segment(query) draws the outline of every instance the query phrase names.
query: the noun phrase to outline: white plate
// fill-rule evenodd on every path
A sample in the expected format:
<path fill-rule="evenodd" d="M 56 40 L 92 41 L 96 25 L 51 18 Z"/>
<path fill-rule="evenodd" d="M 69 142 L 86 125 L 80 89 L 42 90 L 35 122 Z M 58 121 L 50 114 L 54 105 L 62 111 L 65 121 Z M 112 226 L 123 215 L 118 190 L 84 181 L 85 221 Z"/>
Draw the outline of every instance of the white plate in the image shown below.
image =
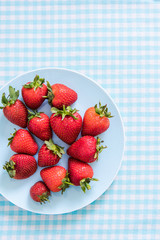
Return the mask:
<path fill-rule="evenodd" d="M 5 85 L 0 91 L 0 98 L 4 91 L 7 95 L 9 85 L 13 86 L 16 90 L 19 89 L 21 93 L 22 85 L 29 81 L 33 80 L 36 74 L 48 81 L 52 84 L 57 83 L 62 83 L 75 90 L 78 94 L 78 99 L 72 106 L 77 108 L 82 117 L 86 109 L 99 103 L 100 100 L 103 105 L 107 104 L 109 109 L 114 117 L 110 119 L 110 126 L 108 130 L 99 136 L 104 142 L 104 143 L 108 148 L 103 150 L 103 151 L 99 156 L 98 162 L 90 163 L 94 171 L 94 177 L 99 179 L 99 181 L 91 183 L 91 189 L 84 194 L 79 187 L 75 187 L 73 186 L 66 190 L 62 196 L 61 193 L 51 193 L 50 202 L 42 205 L 33 201 L 30 197 L 29 192 L 31 186 L 37 181 L 41 180 L 40 173 L 41 168 L 39 167 L 35 174 L 29 178 L 24 180 L 19 180 L 11 179 L 3 168 L 4 163 L 14 154 L 8 146 L 7 148 L 8 141 L 7 139 L 14 130 L 14 128 L 19 129 L 18 127 L 8 121 L 4 116 L 2 111 L 0 111 L 0 150 L 1 154 L 0 169 L 0 193 L 11 202 L 20 207 L 35 213 L 48 214 L 60 214 L 74 211 L 86 206 L 94 201 L 106 191 L 113 181 L 120 167 L 124 149 L 124 131 L 122 121 L 118 110 L 110 96 L 106 92 L 104 89 L 92 80 L 85 76 L 77 72 L 65 69 L 60 69 L 48 68 L 46 69 L 35 70 L 24 74 L 17 77 Z M 46 100 L 38 110 L 43 111 L 50 116 L 51 114 L 47 100 Z M 53 140 L 58 144 L 65 147 L 66 151 L 69 145 L 68 145 L 63 142 L 53 133 Z M 67 168 L 68 160 L 68 156 L 66 153 L 58 164 Z M 35 137 L 38 144 L 39 148 L 42 146 L 43 142 Z M 22 96 L 20 95 L 19 99 L 22 100 Z M 37 155 L 35 155 L 36 161 L 37 159 Z"/>

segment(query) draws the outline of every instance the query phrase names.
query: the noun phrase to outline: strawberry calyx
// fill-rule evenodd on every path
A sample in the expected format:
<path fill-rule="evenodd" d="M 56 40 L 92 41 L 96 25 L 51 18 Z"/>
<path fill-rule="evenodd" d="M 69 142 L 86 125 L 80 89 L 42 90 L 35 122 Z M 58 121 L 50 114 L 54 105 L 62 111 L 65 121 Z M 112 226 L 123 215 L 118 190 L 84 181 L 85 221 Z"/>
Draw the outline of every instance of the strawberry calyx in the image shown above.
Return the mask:
<path fill-rule="evenodd" d="M 32 111 L 28 110 L 28 122 L 35 117 L 41 118 L 40 114 L 44 112 L 38 112 L 35 110 Z"/>
<path fill-rule="evenodd" d="M 30 88 L 28 89 L 34 88 L 34 92 L 37 88 L 41 87 L 39 88 L 43 87 L 43 82 L 44 84 L 45 80 L 44 78 L 39 78 L 39 75 L 36 75 L 33 81 L 34 82 L 30 82 L 22 86 L 25 88 Z"/>
<path fill-rule="evenodd" d="M 9 141 L 7 146 L 9 146 L 12 142 L 14 137 L 15 137 L 17 131 L 14 127 L 15 132 L 14 130 L 14 133 L 12 133 L 10 138 L 8 138 L 8 142 Z"/>
<path fill-rule="evenodd" d="M 99 145 L 104 142 L 105 141 L 103 141 L 98 137 L 97 136 L 96 148 L 96 152 L 94 156 L 95 159 L 98 160 L 99 154 L 100 153 L 101 153 L 103 149 L 107 148 L 107 146 Z"/>
<path fill-rule="evenodd" d="M 43 98 L 48 99 L 48 103 L 52 106 L 52 101 L 54 97 L 54 95 L 52 89 L 52 88 L 49 82 L 47 80 L 47 86 L 48 92 L 47 96 L 43 96 Z"/>
<path fill-rule="evenodd" d="M 15 91 L 15 90 L 16 89 L 11 86 L 9 86 L 9 95 L 6 97 L 4 92 L 2 95 L 1 103 L 3 104 L 3 107 L 0 107 L 0 109 L 2 109 L 6 107 L 6 106 L 10 106 L 14 104 L 18 98 L 19 96 L 19 90 Z"/>
<path fill-rule="evenodd" d="M 61 110 L 57 108 L 53 107 L 51 108 L 51 112 L 54 113 L 54 117 L 58 115 L 61 115 L 62 117 L 62 122 L 65 117 L 66 116 L 70 116 L 74 118 L 76 121 L 77 117 L 74 116 L 74 112 L 75 114 L 78 110 L 75 108 L 73 109 L 69 106 L 65 108 L 65 105 L 63 105 L 63 109 Z"/>
<path fill-rule="evenodd" d="M 15 177 L 16 172 L 15 167 L 15 161 L 14 163 L 11 159 L 8 163 L 7 161 L 3 167 L 4 170 L 6 170 L 11 178 Z"/>
<path fill-rule="evenodd" d="M 44 203 L 45 205 L 46 201 L 50 202 L 49 199 L 50 193 L 49 192 L 45 192 L 41 195 L 38 195 L 39 201 L 40 199 L 40 204 Z"/>
<path fill-rule="evenodd" d="M 62 190 L 61 194 L 63 194 L 67 187 L 68 189 L 70 186 L 71 185 L 75 185 L 71 183 L 69 177 L 68 176 L 69 174 L 67 170 L 65 178 L 62 179 L 62 183 L 58 188 Z"/>
<path fill-rule="evenodd" d="M 100 117 L 104 117 L 104 116 L 108 118 L 112 118 L 114 116 L 111 116 L 111 112 L 108 112 L 107 104 L 103 106 L 102 107 L 101 102 L 99 102 L 99 109 L 96 103 L 95 107 L 94 105 L 95 111 L 96 113 L 100 115 Z"/>
<path fill-rule="evenodd" d="M 65 148 L 53 143 L 52 139 L 48 140 L 50 141 L 45 141 L 46 147 L 53 152 L 53 154 L 57 155 L 60 159 L 64 153 L 65 155 L 65 151 L 63 149 Z"/>
<path fill-rule="evenodd" d="M 89 178 L 84 178 L 80 181 L 80 185 L 83 192 L 85 193 L 87 188 L 87 190 L 90 190 L 91 188 L 90 184 L 89 186 L 90 181 L 99 181 L 99 180 L 95 178 L 91 178 L 87 177 Z"/>

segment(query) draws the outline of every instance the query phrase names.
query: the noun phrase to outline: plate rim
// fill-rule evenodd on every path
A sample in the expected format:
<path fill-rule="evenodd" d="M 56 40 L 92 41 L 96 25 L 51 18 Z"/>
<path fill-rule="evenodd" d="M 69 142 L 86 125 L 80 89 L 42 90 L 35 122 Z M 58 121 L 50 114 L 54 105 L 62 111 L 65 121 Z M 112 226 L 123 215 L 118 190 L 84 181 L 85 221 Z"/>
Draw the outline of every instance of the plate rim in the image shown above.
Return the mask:
<path fill-rule="evenodd" d="M 78 71 L 70 69 L 65 68 L 53 67 L 45 67 L 43 68 L 33 69 L 29 71 L 25 72 L 22 73 L 16 76 L 12 79 L 6 83 L 5 83 L 3 87 L 0 88 L 0 91 L 8 85 L 13 81 L 20 77 L 29 73 L 30 73 L 42 70 L 61 70 L 75 73 L 81 76 L 82 76 L 90 81 L 94 84 L 98 86 L 107 96 L 112 102 L 114 105 L 119 115 L 120 120 L 122 128 L 123 138 L 123 146 L 122 155 L 120 160 L 119 165 L 112 179 L 108 185 L 108 187 L 103 191 L 99 197 L 94 200 L 89 202 L 88 204 L 78 208 L 74 209 L 71 211 L 65 211 L 57 213 L 41 213 L 33 210 L 29 210 L 23 207 L 21 207 L 15 204 L 13 201 L 9 200 L 0 192 L 1 195 L 10 202 L 19 208 L 23 210 L 28 211 L 32 213 L 38 214 L 49 215 L 53 215 L 68 214 L 82 209 L 93 203 L 107 191 L 110 187 L 114 181 L 121 167 L 124 155 L 126 138 L 125 135 L 125 131 L 124 124 L 122 118 L 122 117 L 116 103 L 107 91 L 106 89 L 105 89 L 98 83 L 97 82 L 86 75 Z"/>

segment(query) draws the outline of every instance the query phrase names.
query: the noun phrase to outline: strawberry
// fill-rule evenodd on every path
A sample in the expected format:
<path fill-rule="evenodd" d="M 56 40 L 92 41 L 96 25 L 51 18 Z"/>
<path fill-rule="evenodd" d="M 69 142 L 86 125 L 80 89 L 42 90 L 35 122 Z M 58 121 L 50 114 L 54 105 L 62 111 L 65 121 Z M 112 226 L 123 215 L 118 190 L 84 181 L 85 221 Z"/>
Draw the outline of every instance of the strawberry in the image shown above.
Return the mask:
<path fill-rule="evenodd" d="M 107 105 L 101 106 L 101 103 L 99 103 L 99 107 L 98 109 L 97 104 L 93 107 L 88 108 L 85 113 L 84 116 L 83 121 L 82 132 L 82 136 L 86 135 L 95 136 L 104 132 L 109 128 L 110 124 L 109 118 L 113 117 L 109 111 L 108 113 L 108 110 Z"/>
<path fill-rule="evenodd" d="M 52 136 L 52 131 L 50 125 L 50 121 L 49 117 L 45 114 L 41 112 L 39 112 L 39 113 L 35 111 L 33 112 L 29 111 L 28 119 L 28 123 L 27 126 L 30 132 L 34 134 L 35 136 L 44 141 L 47 140 L 49 140 Z"/>
<path fill-rule="evenodd" d="M 56 108 L 55 107 L 51 108 L 52 113 L 53 113 L 50 118 L 50 123 L 53 130 L 58 137 L 63 141 L 68 144 L 72 144 L 75 141 L 79 134 L 81 129 L 82 123 L 82 119 L 80 115 L 77 111 L 76 109 L 72 109 L 69 105 L 66 109 L 64 105 L 63 108 L 63 110 L 60 110 Z"/>
<path fill-rule="evenodd" d="M 51 166 L 56 165 L 59 161 L 61 159 L 62 155 L 63 154 L 65 153 L 63 149 L 63 147 L 61 147 L 53 143 L 52 139 L 48 140 L 50 141 L 45 141 L 45 145 L 44 143 L 39 151 L 38 156 L 38 165 L 41 167 Z"/>
<path fill-rule="evenodd" d="M 44 78 L 40 78 L 38 77 L 40 76 L 36 75 L 33 81 L 34 82 L 28 82 L 27 84 L 23 85 L 22 90 L 22 95 L 25 103 L 28 107 L 32 109 L 36 109 L 39 108 L 44 101 L 45 99 L 44 100 L 43 96 L 47 95 L 48 89 L 47 91 L 47 87 L 44 83 L 45 79 Z"/>
<path fill-rule="evenodd" d="M 26 128 L 27 124 L 27 116 L 28 114 L 27 109 L 23 103 L 22 101 L 18 100 L 19 94 L 19 90 L 15 91 L 15 88 L 9 86 L 9 95 L 6 99 L 5 93 L 2 94 L 2 98 L 1 101 L 3 105 L 3 107 L 0 107 L 0 109 L 3 109 L 4 116 L 11 122 L 14 124 L 19 126 L 23 128 Z"/>
<path fill-rule="evenodd" d="M 87 190 L 91 189 L 91 186 L 89 185 L 90 181 L 97 181 L 99 180 L 95 178 L 91 178 L 93 177 L 93 170 L 91 166 L 89 164 L 82 162 L 70 157 L 68 161 L 68 169 L 71 182 L 72 183 L 77 186 L 81 186 L 81 189 L 85 192 L 87 188 Z"/>
<path fill-rule="evenodd" d="M 106 146 L 100 146 L 100 143 L 104 142 L 100 140 L 100 138 L 95 139 L 93 136 L 83 136 L 75 142 L 68 148 L 67 153 L 67 154 L 76 159 L 80 160 L 84 162 L 90 163 L 96 161 L 94 160 L 98 160 L 99 155 Z"/>
<path fill-rule="evenodd" d="M 67 171 L 64 167 L 60 166 L 55 166 L 51 167 L 45 168 L 41 170 L 40 174 L 43 180 L 47 186 L 51 191 L 56 192 L 62 191 L 62 195 L 66 188 L 67 188 L 71 185 L 73 185 L 70 181 Z"/>
<path fill-rule="evenodd" d="M 8 146 L 10 145 L 11 150 L 17 153 L 21 153 L 30 155 L 34 155 L 36 154 L 38 150 L 38 146 L 37 144 L 30 133 L 29 134 L 28 130 L 22 129 L 16 130 L 15 128 L 15 132 L 11 135 L 13 136 L 7 139 L 9 140 Z"/>
<path fill-rule="evenodd" d="M 24 179 L 29 177 L 35 173 L 37 169 L 37 163 L 34 157 L 29 155 L 23 154 L 14 154 L 10 159 L 8 163 L 7 161 L 3 167 L 3 169 L 7 171 L 10 177 L 16 179 Z"/>
<path fill-rule="evenodd" d="M 49 82 L 47 82 L 48 94 L 48 95 L 44 97 L 47 98 L 50 105 L 59 109 L 62 109 L 64 104 L 66 108 L 68 106 L 69 106 L 74 103 L 77 99 L 77 93 L 75 91 L 63 84 L 60 84 L 58 83 L 51 86 Z"/>
<path fill-rule="evenodd" d="M 36 182 L 30 189 L 30 195 L 33 200 L 37 202 L 40 202 L 40 204 L 45 203 L 47 202 L 45 201 L 49 201 L 50 191 L 47 186 L 46 186 L 44 182 L 40 181 Z"/>

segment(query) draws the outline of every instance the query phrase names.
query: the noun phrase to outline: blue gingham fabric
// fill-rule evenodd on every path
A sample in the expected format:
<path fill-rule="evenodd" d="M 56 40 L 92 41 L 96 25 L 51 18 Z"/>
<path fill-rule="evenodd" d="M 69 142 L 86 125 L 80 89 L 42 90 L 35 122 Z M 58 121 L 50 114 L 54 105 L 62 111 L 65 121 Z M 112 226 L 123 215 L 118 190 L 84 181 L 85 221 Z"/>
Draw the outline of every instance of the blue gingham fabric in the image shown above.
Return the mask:
<path fill-rule="evenodd" d="M 126 142 L 125 152 L 121 168 L 115 180 L 109 189 L 93 203 L 81 210 L 63 215 L 40 215 L 25 211 L 12 204 L 0 195 L 0 240 L 29 240 L 58 239 L 69 240 L 87 239 L 116 240 L 160 240 L 160 151 L 159 146 L 160 136 L 160 6 L 157 1 L 116 1 L 94 1 L 40 0 L 34 1 L 0 0 L 0 87 L 19 74 L 34 69 L 45 67 L 61 67 L 76 70 L 90 77 L 103 86 L 115 101 L 121 113 L 125 128 Z"/>

